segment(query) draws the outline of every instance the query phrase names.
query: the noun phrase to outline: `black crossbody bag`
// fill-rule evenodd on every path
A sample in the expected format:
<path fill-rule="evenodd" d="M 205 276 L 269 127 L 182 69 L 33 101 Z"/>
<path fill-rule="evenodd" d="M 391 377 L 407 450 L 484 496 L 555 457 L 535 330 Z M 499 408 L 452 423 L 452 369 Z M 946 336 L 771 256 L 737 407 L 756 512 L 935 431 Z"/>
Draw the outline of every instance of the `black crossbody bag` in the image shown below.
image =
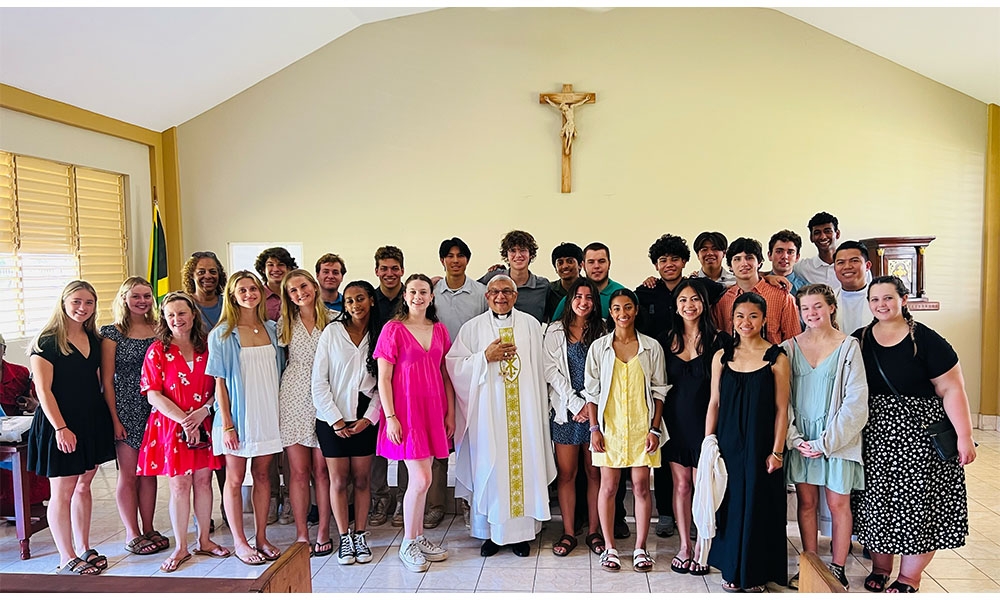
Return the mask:
<path fill-rule="evenodd" d="M 929 437 L 937 456 L 943 461 L 949 461 L 959 457 L 957 432 L 946 415 L 943 419 L 926 426 L 923 430 Z M 913 418 L 903 398 L 887 377 L 880 363 L 877 352 L 873 350 L 872 355 L 882 378 L 898 401 L 902 405 L 908 416 L 918 428 L 920 427 Z"/>

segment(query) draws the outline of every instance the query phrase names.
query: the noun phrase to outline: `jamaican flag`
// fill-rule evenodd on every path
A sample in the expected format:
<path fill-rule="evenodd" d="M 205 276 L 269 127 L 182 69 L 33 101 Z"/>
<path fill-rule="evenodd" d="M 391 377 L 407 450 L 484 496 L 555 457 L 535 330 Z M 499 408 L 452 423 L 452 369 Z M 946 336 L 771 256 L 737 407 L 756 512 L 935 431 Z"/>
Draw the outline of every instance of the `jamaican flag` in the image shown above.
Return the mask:
<path fill-rule="evenodd" d="M 158 204 L 154 204 L 153 221 L 153 226 L 150 245 L 148 280 L 152 283 L 157 305 L 169 291 L 169 286 L 165 236 L 159 211 Z"/>

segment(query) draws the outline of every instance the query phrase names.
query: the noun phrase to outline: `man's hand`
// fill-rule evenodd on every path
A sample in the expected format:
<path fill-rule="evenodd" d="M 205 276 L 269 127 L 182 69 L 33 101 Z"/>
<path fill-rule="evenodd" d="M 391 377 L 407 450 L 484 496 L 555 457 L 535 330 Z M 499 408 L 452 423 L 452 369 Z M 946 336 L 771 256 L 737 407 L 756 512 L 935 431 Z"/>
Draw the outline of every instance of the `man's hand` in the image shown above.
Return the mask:
<path fill-rule="evenodd" d="M 502 360 L 508 359 L 516 355 L 517 350 L 516 345 L 508 343 L 502 343 L 499 337 L 488 345 L 484 353 L 487 362 L 496 362 Z"/>

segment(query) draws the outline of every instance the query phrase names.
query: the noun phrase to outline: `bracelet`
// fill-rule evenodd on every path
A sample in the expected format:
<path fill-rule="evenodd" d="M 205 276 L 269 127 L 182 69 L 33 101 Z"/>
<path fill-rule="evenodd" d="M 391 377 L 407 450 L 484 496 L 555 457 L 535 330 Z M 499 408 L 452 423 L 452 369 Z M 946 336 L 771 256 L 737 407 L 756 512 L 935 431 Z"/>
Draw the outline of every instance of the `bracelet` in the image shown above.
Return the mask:
<path fill-rule="evenodd" d="M 658 438 L 660 438 L 662 434 L 659 430 L 654 428 L 649 428 L 649 433 L 654 435 Z"/>
<path fill-rule="evenodd" d="M 779 461 L 783 461 L 783 452 L 781 453 L 772 451 L 771 455 Z"/>
<path fill-rule="evenodd" d="M 54 430 L 57 432 L 68 428 L 68 426 L 65 426 L 65 425 L 61 427 Z"/>
<path fill-rule="evenodd" d="M 226 433 L 226 432 L 235 431 L 235 427 L 234 426 L 231 426 L 223 428 L 223 432 Z"/>
<path fill-rule="evenodd" d="M 347 429 L 348 426 L 346 425 L 340 428 L 332 428 L 332 431 L 335 432 L 341 431 Z"/>
<path fill-rule="evenodd" d="M 394 415 L 389 415 L 384 418 L 388 419 L 396 418 L 396 415 L 392 414 Z"/>
<path fill-rule="evenodd" d="M 596 432 L 598 432 L 600 429 L 599 425 L 594 425 L 590 426 L 589 430 L 591 433 Z"/>

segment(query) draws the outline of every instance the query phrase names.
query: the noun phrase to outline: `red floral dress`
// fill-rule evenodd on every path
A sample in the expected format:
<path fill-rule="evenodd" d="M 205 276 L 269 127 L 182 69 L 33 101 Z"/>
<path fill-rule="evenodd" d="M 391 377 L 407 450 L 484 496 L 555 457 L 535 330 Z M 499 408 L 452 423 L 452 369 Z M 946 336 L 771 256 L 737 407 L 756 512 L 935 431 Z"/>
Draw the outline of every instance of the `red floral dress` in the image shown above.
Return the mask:
<path fill-rule="evenodd" d="M 153 390 L 162 393 L 181 409 L 188 412 L 212 401 L 215 384 L 214 378 L 205 374 L 208 352 L 194 353 L 193 368 L 189 367 L 177 346 L 172 344 L 165 352 L 162 342 L 157 341 L 152 344 L 147 352 L 142 369 L 140 391 L 143 395 Z M 147 476 L 165 475 L 169 476 L 188 475 L 199 469 L 218 469 L 223 466 L 220 458 L 212 454 L 211 448 L 192 450 L 177 436 L 181 425 L 152 407 L 138 457 L 137 474 Z M 205 422 L 206 429 L 211 430 L 211 419 L 207 418 Z"/>

